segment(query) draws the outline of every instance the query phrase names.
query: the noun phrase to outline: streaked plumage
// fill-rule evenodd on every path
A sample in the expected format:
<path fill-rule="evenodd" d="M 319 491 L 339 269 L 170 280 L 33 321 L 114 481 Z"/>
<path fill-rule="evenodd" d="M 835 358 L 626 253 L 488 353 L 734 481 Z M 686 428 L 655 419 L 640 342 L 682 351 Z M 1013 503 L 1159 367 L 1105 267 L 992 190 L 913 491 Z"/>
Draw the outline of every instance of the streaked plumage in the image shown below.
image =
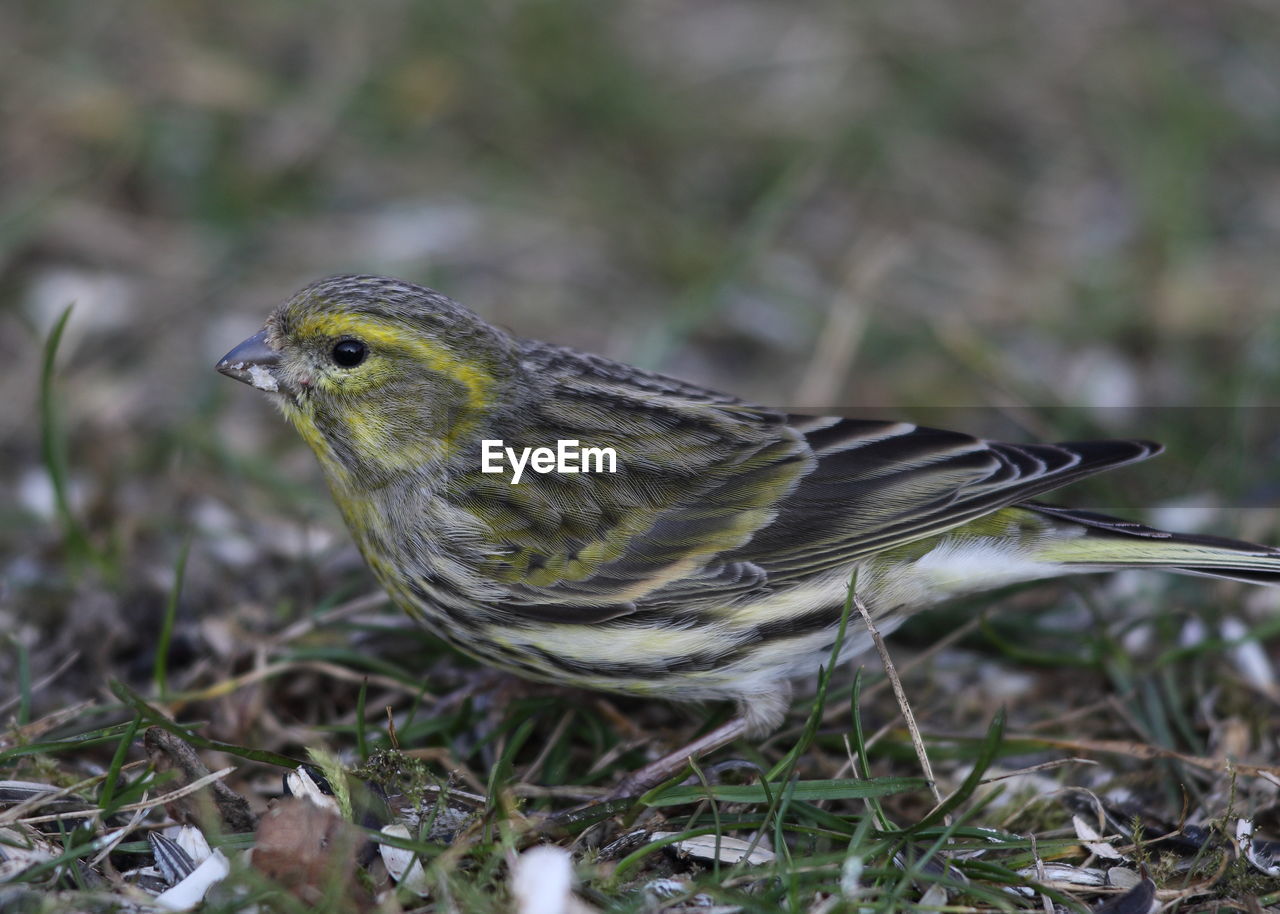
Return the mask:
<path fill-rule="evenodd" d="M 762 731 L 780 720 L 791 676 L 814 672 L 830 651 L 850 578 L 856 568 L 858 592 L 887 630 L 911 613 L 944 599 L 1020 581 L 1120 567 L 1144 566 L 1265 583 L 1280 583 L 1280 551 L 1243 542 L 1166 533 L 1125 521 L 1031 501 L 1073 480 L 1152 456 L 1160 446 L 1139 440 L 1010 445 L 904 423 L 792 416 L 573 349 L 514 338 L 434 291 L 397 280 L 341 275 L 305 288 L 272 314 L 263 333 L 228 354 L 219 369 L 268 390 L 316 453 L 352 534 L 376 576 L 396 601 L 445 639 L 486 662 L 537 679 L 679 700 L 733 698 Z M 515 447 L 552 445 L 560 437 L 617 449 L 617 474 L 529 475 L 518 485 L 481 471 L 480 441 L 498 438 Z M 366 353 L 355 366 L 341 367 L 335 347 L 344 342 Z M 865 639 L 852 634 L 845 653 L 865 648 Z"/>

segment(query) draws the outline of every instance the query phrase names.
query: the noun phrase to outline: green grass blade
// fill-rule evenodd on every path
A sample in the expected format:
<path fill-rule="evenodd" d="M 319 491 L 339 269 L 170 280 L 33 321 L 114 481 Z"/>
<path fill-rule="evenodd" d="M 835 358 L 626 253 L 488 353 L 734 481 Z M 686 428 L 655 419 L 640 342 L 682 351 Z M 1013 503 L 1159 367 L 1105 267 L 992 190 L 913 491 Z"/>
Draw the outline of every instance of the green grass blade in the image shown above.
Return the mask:
<path fill-rule="evenodd" d="M 111 691 L 122 701 L 139 713 L 149 723 L 171 732 L 197 748 L 216 750 L 244 759 L 291 769 L 303 764 L 300 760 L 265 750 L 255 750 L 204 737 L 168 718 L 122 682 L 114 680 L 110 685 Z"/>
<path fill-rule="evenodd" d="M 17 721 L 18 726 L 24 726 L 30 722 L 32 699 L 30 658 L 27 647 L 11 635 L 5 635 L 6 639 L 14 649 L 16 660 L 18 684 L 18 702 Z"/>
<path fill-rule="evenodd" d="M 94 558 L 94 553 L 84 529 L 71 510 L 67 478 L 66 442 L 60 428 L 54 385 L 56 356 L 74 306 L 70 303 L 59 316 L 45 341 L 42 358 L 39 404 L 41 431 L 41 457 L 53 489 L 55 509 L 63 534 L 65 547 L 75 562 Z"/>
<path fill-rule="evenodd" d="M 1005 719 L 1005 712 L 1002 708 L 994 717 L 975 759 L 971 771 L 959 787 L 914 827 L 918 829 L 926 828 L 942 821 L 944 817 L 966 800 L 977 790 L 986 771 L 996 759 L 1002 742 Z"/>
<path fill-rule="evenodd" d="M 356 728 L 357 756 L 362 764 L 368 763 L 369 751 L 366 728 L 366 707 L 368 684 L 367 678 L 362 680 L 357 697 L 355 721 L 356 719 Z"/>
<path fill-rule="evenodd" d="M 765 780 L 776 780 L 787 781 L 799 760 L 812 743 L 822 720 L 829 683 L 843 645 L 856 593 L 857 572 L 856 568 L 849 583 L 836 638 L 832 646 L 828 662 L 819 672 L 818 687 L 809 716 L 800 737 L 790 751 L 771 770 Z"/>
<path fill-rule="evenodd" d="M 173 584 L 169 593 L 158 639 L 152 677 L 156 694 L 163 698 L 168 695 L 167 680 L 169 651 L 191 543 L 191 538 L 189 534 L 182 544 L 175 566 Z"/>
<path fill-rule="evenodd" d="M 103 811 L 103 818 L 110 816 L 114 811 L 113 803 L 120 772 L 123 767 L 127 754 L 135 739 L 138 730 L 142 722 L 142 716 L 135 717 L 126 730 L 119 742 L 103 781 L 103 786 L 99 797 L 98 804 Z"/>

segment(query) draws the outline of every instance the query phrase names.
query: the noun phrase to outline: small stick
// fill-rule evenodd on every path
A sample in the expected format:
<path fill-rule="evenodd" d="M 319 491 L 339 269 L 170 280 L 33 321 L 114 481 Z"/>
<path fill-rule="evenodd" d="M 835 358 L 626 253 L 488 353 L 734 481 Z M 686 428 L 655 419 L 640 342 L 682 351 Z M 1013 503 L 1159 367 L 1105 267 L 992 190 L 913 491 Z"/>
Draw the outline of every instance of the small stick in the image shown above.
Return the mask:
<path fill-rule="evenodd" d="M 926 751 L 912 711 L 884 640 L 877 629 L 865 604 L 858 596 L 854 595 L 853 600 L 874 643 L 898 703 L 924 774 L 937 804 L 942 804 L 942 797 L 938 789 Z"/>

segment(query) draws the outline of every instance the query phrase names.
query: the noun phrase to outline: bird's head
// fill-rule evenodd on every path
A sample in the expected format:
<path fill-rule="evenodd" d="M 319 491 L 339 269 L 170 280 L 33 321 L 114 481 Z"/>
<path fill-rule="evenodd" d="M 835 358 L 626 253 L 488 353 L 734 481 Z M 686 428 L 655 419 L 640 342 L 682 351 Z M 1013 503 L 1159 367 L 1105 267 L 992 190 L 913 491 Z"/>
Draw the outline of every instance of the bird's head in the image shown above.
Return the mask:
<path fill-rule="evenodd" d="M 216 366 L 218 371 L 273 395 L 278 405 L 319 456 L 332 479 L 360 488 L 384 485 L 401 473 L 422 471 L 449 457 L 505 398 L 505 392 L 519 367 L 513 339 L 439 293 L 407 282 L 371 276 L 339 276 L 319 281 L 298 292 L 270 316 L 262 330 L 230 351 Z"/>

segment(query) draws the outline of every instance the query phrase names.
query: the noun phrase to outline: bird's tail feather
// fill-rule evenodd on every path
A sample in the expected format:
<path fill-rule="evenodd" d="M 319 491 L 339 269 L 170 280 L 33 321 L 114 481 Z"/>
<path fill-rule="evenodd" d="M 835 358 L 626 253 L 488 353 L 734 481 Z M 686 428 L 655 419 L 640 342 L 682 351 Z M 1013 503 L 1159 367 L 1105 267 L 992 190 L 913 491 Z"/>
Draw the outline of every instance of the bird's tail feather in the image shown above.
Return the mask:
<path fill-rule="evenodd" d="M 1086 528 L 1085 535 L 1052 540 L 1043 544 L 1037 559 L 1102 569 L 1146 567 L 1194 575 L 1235 580 L 1254 584 L 1280 585 L 1280 549 L 1248 542 L 1206 535 L 1173 533 L 1096 513 L 1030 503 L 1022 506 L 1058 521 Z"/>

